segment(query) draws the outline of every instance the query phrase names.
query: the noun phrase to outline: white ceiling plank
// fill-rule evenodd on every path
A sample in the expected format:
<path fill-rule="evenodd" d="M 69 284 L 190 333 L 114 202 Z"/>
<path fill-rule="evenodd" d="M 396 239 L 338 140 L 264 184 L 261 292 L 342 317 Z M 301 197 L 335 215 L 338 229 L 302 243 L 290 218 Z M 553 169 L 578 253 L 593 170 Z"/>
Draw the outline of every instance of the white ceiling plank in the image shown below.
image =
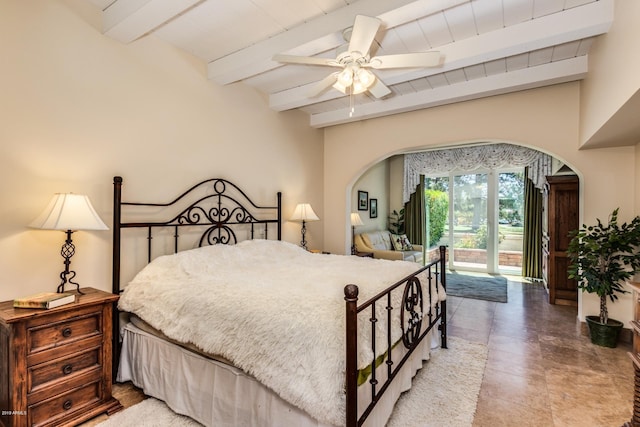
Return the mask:
<path fill-rule="evenodd" d="M 415 93 L 416 91 L 412 85 L 408 82 L 406 82 L 394 86 L 392 87 L 393 91 L 401 96 L 412 93 Z"/>
<path fill-rule="evenodd" d="M 478 1 L 476 2 L 472 2 L 471 5 L 475 19 L 476 26 L 479 34 L 484 33 L 502 28 L 503 26 L 502 2 L 492 1 Z"/>
<path fill-rule="evenodd" d="M 243 80 L 243 82 L 258 89 L 264 93 L 270 93 L 279 92 L 293 87 L 314 84 L 321 80 L 335 70 L 325 67 L 307 67 L 303 70 L 301 65 L 295 65 L 290 67 L 281 67 L 268 73 L 263 73 L 253 77 Z"/>
<path fill-rule="evenodd" d="M 103 13 L 103 32 L 110 37 L 124 43 L 128 43 L 135 40 L 161 25 L 198 3 L 201 0 L 173 0 L 169 2 L 161 0 L 118 0 L 110 5 Z"/>
<path fill-rule="evenodd" d="M 339 33 L 353 24 L 354 16 L 358 14 L 364 14 L 370 16 L 378 16 L 393 8 L 401 8 L 415 2 L 411 0 L 360 0 L 354 3 L 301 25 L 214 61 L 208 63 L 208 77 L 217 83 L 227 84 L 280 66 L 270 59 L 276 53 L 290 53 L 289 50 L 304 44 L 312 42 L 316 39 L 326 37 L 328 33 Z M 432 0 L 432 2 L 444 8 L 454 4 L 458 4 L 469 0 Z M 323 50 L 329 49 L 336 46 L 326 46 Z"/>
<path fill-rule="evenodd" d="M 601 0 L 590 5 L 528 21 L 516 26 L 512 26 L 447 45 L 439 49 L 445 56 L 445 63 L 443 68 L 468 66 L 478 62 L 484 62 L 515 55 L 605 33 L 610 27 L 613 21 L 613 0 Z"/>
<path fill-rule="evenodd" d="M 553 52 L 552 61 L 556 61 L 574 57 L 576 56 L 580 45 L 580 41 L 574 41 L 555 46 Z"/>
<path fill-rule="evenodd" d="M 504 25 L 507 26 L 516 25 L 533 19 L 533 0 L 506 0 L 502 2 L 503 6 Z"/>
<path fill-rule="evenodd" d="M 433 76 L 428 76 L 427 79 L 432 88 L 436 89 L 436 88 L 448 86 L 450 84 L 449 83 L 444 73 L 439 73 L 441 74 L 431 75 Z"/>
<path fill-rule="evenodd" d="M 533 51 L 529 53 L 529 66 L 535 66 L 550 62 L 552 61 L 554 47 L 547 47 L 549 48 L 540 49 Z"/>
<path fill-rule="evenodd" d="M 466 4 L 472 0 L 418 0 L 401 7 L 390 10 L 378 16 L 383 22 L 383 28 L 391 28 L 409 22 L 414 21 L 419 18 L 427 16 Z"/>
<path fill-rule="evenodd" d="M 502 75 L 498 75 L 482 79 L 469 81 L 462 83 L 407 95 L 365 105 L 355 111 L 353 117 L 349 117 L 347 109 L 337 110 L 310 116 L 310 125 L 315 128 L 319 128 L 393 114 L 469 100 L 554 84 L 582 79 L 587 74 L 587 57 L 579 57 L 574 59 L 524 69 Z"/>
<path fill-rule="evenodd" d="M 466 76 L 463 69 L 458 69 L 450 71 L 449 71 L 445 73 L 444 74 L 447 81 L 449 85 L 460 83 L 466 81 Z"/>
<path fill-rule="evenodd" d="M 583 39 L 580 41 L 580 45 L 577 52 L 577 56 L 587 55 L 592 45 L 595 40 L 595 37 L 590 37 L 592 38 Z"/>
<path fill-rule="evenodd" d="M 387 54 L 392 52 L 400 54 L 403 53 L 408 53 L 409 51 L 396 30 L 401 27 L 398 27 L 385 31 L 383 37 L 380 39 L 379 44 L 381 49 L 372 48 L 371 56 Z"/>
<path fill-rule="evenodd" d="M 350 2 L 342 0 L 314 0 L 314 3 L 325 13 L 327 13 L 340 8 L 347 6 Z"/>
<path fill-rule="evenodd" d="M 465 75 L 466 80 L 472 80 L 474 79 L 486 77 L 486 73 L 485 69 L 484 64 L 476 64 L 478 65 L 474 65 L 467 67 L 466 66 L 463 70 Z"/>
<path fill-rule="evenodd" d="M 433 87 L 429 84 L 428 79 L 424 78 L 419 78 L 421 79 L 416 79 L 409 82 L 416 92 L 420 91 L 429 90 Z"/>
<path fill-rule="evenodd" d="M 487 76 L 504 73 L 506 72 L 506 58 L 501 58 L 496 60 L 483 63 Z"/>
<path fill-rule="evenodd" d="M 287 0 L 252 0 L 262 11 L 262 13 L 267 14 L 285 29 L 289 29 L 304 22 L 305 20 L 312 19 L 325 13 L 313 0 L 297 0 L 294 2 Z"/>
<path fill-rule="evenodd" d="M 275 20 L 264 12 L 250 0 L 235 0 L 231 2 L 222 2 L 207 0 L 182 14 L 179 19 L 175 19 L 155 31 L 154 35 L 201 58 L 206 61 L 226 55 L 255 42 L 256 38 L 260 39 L 267 38 L 284 31 L 283 27 Z"/>
<path fill-rule="evenodd" d="M 418 23 L 430 45 L 431 48 L 437 48 L 437 47 L 452 43 L 454 41 L 450 32 L 444 13 L 437 13 L 418 20 Z"/>
<path fill-rule="evenodd" d="M 565 9 L 569 9 L 571 8 L 580 6 L 597 0 L 565 0 Z"/>
<path fill-rule="evenodd" d="M 564 6 L 565 0 L 535 0 L 534 3 L 533 13 L 533 17 L 536 18 L 558 12 L 563 10 Z"/>
<path fill-rule="evenodd" d="M 444 11 L 443 13 L 447 22 L 454 41 L 469 38 L 475 36 L 479 33 L 475 25 L 473 9 L 470 3 Z"/>
<path fill-rule="evenodd" d="M 530 53 L 526 52 L 521 54 L 511 56 L 506 58 L 507 71 L 510 72 L 520 69 L 527 68 L 529 64 L 529 54 Z"/>
<path fill-rule="evenodd" d="M 406 49 L 406 52 L 424 52 L 429 45 L 420 28 L 416 22 L 410 22 L 399 26 L 398 26 L 393 29 L 403 44 Z M 403 53 L 405 52 L 395 51 L 391 50 L 392 53 Z M 387 33 L 385 33 L 384 41 Z"/>
<path fill-rule="evenodd" d="M 583 7 L 572 9 L 561 14 L 554 14 L 502 29 L 437 48 L 446 56 L 443 67 L 426 69 L 412 72 L 412 78 L 427 77 L 480 63 L 493 61 L 522 54 L 530 51 L 544 48 L 571 41 L 577 38 L 589 37 L 606 32 L 610 26 L 613 18 L 613 0 L 602 0 Z M 270 95 L 270 108 L 279 111 L 298 107 L 314 102 L 305 96 L 309 89 L 294 88 L 289 91 L 285 91 Z M 384 82 L 389 86 L 405 80 L 406 73 L 396 71 L 384 75 Z M 324 100 L 342 95 L 330 91 L 324 95 Z M 430 83 L 438 85 L 438 79 L 432 82 L 430 77 Z M 494 74 L 488 67 L 487 74 Z"/>

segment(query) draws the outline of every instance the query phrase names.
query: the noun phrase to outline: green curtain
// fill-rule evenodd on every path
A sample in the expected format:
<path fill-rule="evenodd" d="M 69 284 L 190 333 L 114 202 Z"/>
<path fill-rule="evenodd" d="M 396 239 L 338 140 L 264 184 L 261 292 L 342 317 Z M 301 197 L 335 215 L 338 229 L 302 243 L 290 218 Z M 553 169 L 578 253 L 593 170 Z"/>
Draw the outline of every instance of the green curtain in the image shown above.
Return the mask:
<path fill-rule="evenodd" d="M 425 240 L 426 224 L 425 190 L 424 185 L 424 176 L 421 175 L 421 178 L 415 192 L 410 195 L 409 201 L 405 203 L 404 209 L 405 223 L 405 233 L 411 243 L 419 245 L 424 245 Z"/>
<path fill-rule="evenodd" d="M 543 197 L 540 191 L 529 178 L 525 178 L 524 204 L 524 219 L 523 242 L 522 276 L 527 278 L 542 279 L 542 221 Z M 528 175 L 525 168 L 525 177 Z"/>

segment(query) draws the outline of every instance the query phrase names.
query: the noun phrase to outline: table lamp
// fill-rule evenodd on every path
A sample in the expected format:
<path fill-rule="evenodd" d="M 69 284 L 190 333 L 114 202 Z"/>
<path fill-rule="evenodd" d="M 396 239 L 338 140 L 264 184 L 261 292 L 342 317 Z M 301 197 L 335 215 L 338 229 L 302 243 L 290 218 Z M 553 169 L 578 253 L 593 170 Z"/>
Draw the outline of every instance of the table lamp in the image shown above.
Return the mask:
<path fill-rule="evenodd" d="M 355 255 L 357 251 L 356 249 L 355 242 L 355 227 L 358 226 L 364 225 L 359 214 L 360 213 L 351 213 L 350 220 L 352 228 L 352 236 L 351 255 Z"/>
<path fill-rule="evenodd" d="M 297 205 L 293 214 L 289 220 L 302 223 L 301 233 L 302 237 L 300 244 L 303 249 L 307 250 L 305 235 L 306 233 L 306 222 L 319 220 L 318 216 L 314 212 L 310 204 L 306 203 L 302 203 Z"/>
<path fill-rule="evenodd" d="M 57 289 L 58 294 L 64 292 L 65 284 L 69 283 L 76 286 L 78 293 L 82 294 L 79 284 L 73 281 L 77 272 L 70 270 L 71 257 L 75 254 L 75 247 L 72 241 L 72 232 L 79 230 L 107 230 L 108 228 L 95 211 L 88 197 L 89 196 L 70 193 L 57 193 L 53 197 L 45 209 L 29 226 L 35 228 L 49 230 L 61 230 L 66 232 L 66 239 L 61 249 L 61 254 L 64 259 L 65 270 L 60 273 L 61 282 Z"/>

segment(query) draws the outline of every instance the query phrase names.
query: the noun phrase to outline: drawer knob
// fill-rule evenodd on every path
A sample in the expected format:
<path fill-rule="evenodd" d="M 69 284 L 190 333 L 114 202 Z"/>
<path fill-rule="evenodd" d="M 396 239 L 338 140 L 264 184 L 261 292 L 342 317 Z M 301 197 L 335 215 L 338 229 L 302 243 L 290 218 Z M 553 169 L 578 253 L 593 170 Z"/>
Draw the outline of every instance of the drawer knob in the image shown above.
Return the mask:
<path fill-rule="evenodd" d="M 73 369 L 72 365 L 71 364 L 67 364 L 62 367 L 62 372 L 64 375 L 68 375 L 72 373 Z"/>
<path fill-rule="evenodd" d="M 72 405 L 72 401 L 69 399 L 64 402 L 62 406 L 64 410 L 68 410 L 71 409 Z"/>
<path fill-rule="evenodd" d="M 63 337 L 68 338 L 72 333 L 72 329 L 69 327 L 67 327 L 62 330 L 62 335 Z"/>

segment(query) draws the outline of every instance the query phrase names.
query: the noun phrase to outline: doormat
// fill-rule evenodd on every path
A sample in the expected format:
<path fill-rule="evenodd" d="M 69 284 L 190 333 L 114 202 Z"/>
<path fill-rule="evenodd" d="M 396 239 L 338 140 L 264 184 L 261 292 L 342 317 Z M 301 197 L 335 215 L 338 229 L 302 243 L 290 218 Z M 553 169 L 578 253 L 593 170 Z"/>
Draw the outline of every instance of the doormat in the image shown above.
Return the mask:
<path fill-rule="evenodd" d="M 482 276 L 467 274 L 463 274 L 455 273 L 447 273 L 446 280 L 446 293 L 453 296 L 499 302 L 503 303 L 507 303 L 507 279 L 501 276 Z"/>

